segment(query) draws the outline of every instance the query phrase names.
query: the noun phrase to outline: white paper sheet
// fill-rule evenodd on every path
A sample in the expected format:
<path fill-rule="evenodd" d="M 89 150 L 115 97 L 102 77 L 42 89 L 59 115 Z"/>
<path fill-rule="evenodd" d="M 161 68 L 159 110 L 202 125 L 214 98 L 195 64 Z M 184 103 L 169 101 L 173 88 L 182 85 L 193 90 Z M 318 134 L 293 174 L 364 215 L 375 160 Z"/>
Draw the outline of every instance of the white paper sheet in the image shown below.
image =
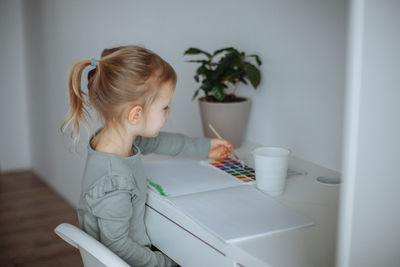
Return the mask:
<path fill-rule="evenodd" d="M 288 208 L 277 202 L 271 197 L 261 192 L 251 185 L 243 185 L 233 187 L 176 197 L 168 198 L 168 200 L 194 220 L 224 241 L 228 243 L 259 236 L 267 235 L 275 233 L 308 226 L 315 224 L 312 220 Z"/>
<path fill-rule="evenodd" d="M 173 196 L 177 196 L 212 190 L 230 187 L 240 185 L 243 183 L 239 180 L 232 176 L 216 169 L 209 165 L 208 166 L 200 162 L 185 160 L 164 160 L 166 161 L 146 162 L 144 164 L 145 172 L 148 178 L 162 187 L 165 194 Z"/>

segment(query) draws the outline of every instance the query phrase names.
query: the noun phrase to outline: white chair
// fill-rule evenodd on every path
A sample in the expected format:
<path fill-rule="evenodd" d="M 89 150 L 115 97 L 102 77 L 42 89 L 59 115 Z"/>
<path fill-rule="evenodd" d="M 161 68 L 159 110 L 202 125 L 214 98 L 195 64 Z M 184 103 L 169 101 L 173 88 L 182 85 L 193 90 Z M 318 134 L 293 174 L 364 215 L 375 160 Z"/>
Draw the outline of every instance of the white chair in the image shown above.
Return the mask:
<path fill-rule="evenodd" d="M 83 263 L 85 267 L 98 267 L 102 266 L 113 267 L 129 267 L 129 265 L 105 246 L 91 236 L 86 233 L 80 229 L 70 224 L 66 223 L 62 223 L 55 228 L 55 233 L 68 243 L 73 246 L 79 249 L 82 259 Z"/>

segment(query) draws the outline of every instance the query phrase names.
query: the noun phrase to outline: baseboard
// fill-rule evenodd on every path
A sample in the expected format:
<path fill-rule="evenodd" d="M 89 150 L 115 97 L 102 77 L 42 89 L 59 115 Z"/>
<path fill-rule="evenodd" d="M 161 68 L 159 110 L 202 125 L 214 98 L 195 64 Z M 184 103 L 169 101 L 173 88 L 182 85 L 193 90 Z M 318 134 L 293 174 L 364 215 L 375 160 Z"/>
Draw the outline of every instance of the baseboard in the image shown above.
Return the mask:
<path fill-rule="evenodd" d="M 34 173 L 32 168 L 17 168 L 15 169 L 10 169 L 4 170 L 0 169 L 0 175 L 7 175 L 17 173 L 26 172 L 30 172 Z"/>

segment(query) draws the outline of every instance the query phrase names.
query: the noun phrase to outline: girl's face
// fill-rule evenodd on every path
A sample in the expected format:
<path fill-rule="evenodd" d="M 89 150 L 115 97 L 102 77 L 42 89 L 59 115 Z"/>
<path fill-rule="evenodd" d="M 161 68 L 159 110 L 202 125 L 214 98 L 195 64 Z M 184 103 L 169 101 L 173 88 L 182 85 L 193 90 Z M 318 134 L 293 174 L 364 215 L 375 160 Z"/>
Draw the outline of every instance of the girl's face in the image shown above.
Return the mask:
<path fill-rule="evenodd" d="M 172 101 L 173 93 L 173 85 L 168 82 L 163 85 L 160 89 L 160 91 L 151 105 L 146 115 L 144 126 L 144 131 L 143 136 L 148 137 L 154 137 L 158 135 L 161 129 L 164 125 L 167 117 L 170 113 L 170 105 Z"/>

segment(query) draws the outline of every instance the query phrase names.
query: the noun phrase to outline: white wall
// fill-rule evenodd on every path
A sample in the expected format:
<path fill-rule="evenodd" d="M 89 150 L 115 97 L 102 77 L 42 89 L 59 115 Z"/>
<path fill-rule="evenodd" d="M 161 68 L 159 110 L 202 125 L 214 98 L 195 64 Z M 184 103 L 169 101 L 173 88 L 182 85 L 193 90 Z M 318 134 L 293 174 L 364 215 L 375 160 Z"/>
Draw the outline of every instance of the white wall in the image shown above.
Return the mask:
<path fill-rule="evenodd" d="M 379 1 L 367 0 L 352 0 L 349 73 L 347 101 L 346 122 L 343 163 L 344 168 L 343 172 L 344 180 L 341 197 L 338 249 L 338 261 L 337 266 L 343 267 L 352 266 L 362 266 L 367 267 L 380 266 L 391 267 L 400 266 L 400 233 L 399 229 L 400 221 L 400 178 L 399 152 L 400 146 L 400 125 L 399 121 L 400 107 L 399 103 L 400 95 L 399 73 L 400 67 L 400 16 L 400 2 L 396 0 Z"/>
<path fill-rule="evenodd" d="M 31 164 L 29 137 L 27 97 L 25 79 L 25 66 L 23 50 L 24 44 L 22 10 L 22 2 L 19 0 L 15 1 L 9 0 L 0 0 L 0 57 L 1 61 L 0 66 L 0 171 L 5 172 L 12 171 L 16 169 L 23 169 L 30 168 Z"/>
<path fill-rule="evenodd" d="M 32 137 L 32 164 L 35 171 L 70 201 L 76 203 L 79 193 L 79 186 L 85 158 L 85 144 L 80 147 L 81 155 L 72 154 L 67 151 L 58 128 L 67 111 L 67 81 L 68 71 L 75 61 L 85 58 L 98 57 L 103 48 L 127 44 L 141 44 L 158 53 L 174 66 L 179 76 L 171 117 L 164 130 L 181 132 L 195 136 L 202 135 L 197 103 L 190 101 L 194 91 L 198 86 L 193 79 L 194 71 L 197 66 L 186 63 L 182 53 L 191 45 L 210 51 L 228 46 L 234 46 L 249 53 L 259 54 L 264 63 L 262 67 L 263 80 L 257 92 L 250 88 L 241 88 L 240 94 L 250 97 L 253 101 L 247 136 L 247 140 L 267 145 L 283 145 L 293 150 L 294 155 L 336 170 L 340 170 L 340 154 L 343 110 L 346 25 L 346 1 L 321 1 L 313 0 L 291 1 L 210 1 L 92 1 L 24 1 L 25 34 L 28 43 L 26 50 L 28 71 L 29 97 L 31 103 L 30 114 Z M 82 138 L 83 144 L 86 139 L 84 132 Z"/>

